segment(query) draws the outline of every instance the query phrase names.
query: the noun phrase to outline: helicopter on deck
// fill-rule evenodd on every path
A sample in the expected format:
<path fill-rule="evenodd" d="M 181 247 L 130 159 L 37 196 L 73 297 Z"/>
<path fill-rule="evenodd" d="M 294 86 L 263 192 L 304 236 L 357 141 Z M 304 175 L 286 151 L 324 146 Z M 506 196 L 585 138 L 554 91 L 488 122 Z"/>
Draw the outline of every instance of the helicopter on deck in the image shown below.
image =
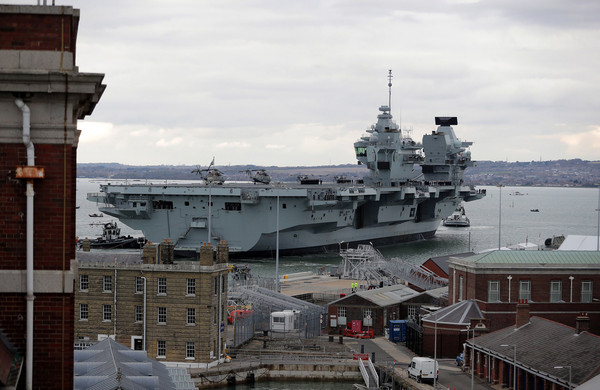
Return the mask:
<path fill-rule="evenodd" d="M 190 172 L 194 173 L 200 176 L 204 181 L 207 185 L 213 184 L 222 185 L 225 180 L 225 175 L 219 170 L 214 166 L 214 157 L 208 168 L 203 169 L 199 166 L 195 169 Z"/>
<path fill-rule="evenodd" d="M 269 184 L 271 182 L 271 178 L 269 174 L 267 173 L 265 169 L 260 169 L 254 170 L 248 169 L 244 171 L 239 171 L 242 172 L 246 172 L 251 179 L 252 179 L 253 183 Z"/>

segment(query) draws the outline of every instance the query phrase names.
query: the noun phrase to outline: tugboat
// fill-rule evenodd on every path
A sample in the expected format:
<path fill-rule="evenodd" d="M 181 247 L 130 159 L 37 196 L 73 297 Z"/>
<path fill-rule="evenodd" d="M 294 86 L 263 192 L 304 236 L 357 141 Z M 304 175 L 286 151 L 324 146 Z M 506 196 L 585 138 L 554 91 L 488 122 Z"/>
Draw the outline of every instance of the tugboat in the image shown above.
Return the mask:
<path fill-rule="evenodd" d="M 443 224 L 444 226 L 455 227 L 470 227 L 470 219 L 466 216 L 464 208 L 462 206 L 452 214 L 445 219 L 444 218 Z"/>
<path fill-rule="evenodd" d="M 118 248 L 125 249 L 137 249 L 142 248 L 146 241 L 143 237 L 122 236 L 120 235 L 121 229 L 118 227 L 116 222 L 109 222 L 102 225 L 103 232 L 102 236 L 90 241 L 90 247 L 98 249 L 114 249 Z M 82 240 L 79 240 L 79 244 L 82 245 Z"/>

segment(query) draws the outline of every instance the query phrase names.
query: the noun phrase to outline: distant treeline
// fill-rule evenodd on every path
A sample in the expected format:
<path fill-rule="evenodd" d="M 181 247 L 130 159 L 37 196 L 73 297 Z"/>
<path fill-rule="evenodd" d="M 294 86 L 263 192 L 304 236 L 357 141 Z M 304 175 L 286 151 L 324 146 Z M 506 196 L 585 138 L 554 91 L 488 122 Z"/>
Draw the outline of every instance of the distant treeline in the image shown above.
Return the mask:
<path fill-rule="evenodd" d="M 476 166 L 467 169 L 464 176 L 465 184 L 479 185 L 538 186 L 566 186 L 591 187 L 600 185 L 600 161 L 588 161 L 577 159 L 567 160 L 519 162 L 507 162 L 477 161 Z M 272 166 L 241 165 L 216 167 L 231 181 L 239 181 L 248 180 L 248 173 L 260 169 L 265 169 L 274 180 L 286 182 L 295 181 L 298 175 L 305 175 L 327 181 L 333 181 L 335 176 L 345 176 L 351 179 L 357 179 L 362 177 L 368 172 L 364 165 L 348 164 L 344 165 L 280 167 Z M 125 165 L 117 163 L 81 163 L 77 165 L 78 177 L 85 178 L 144 179 L 185 180 L 199 180 L 198 175 L 192 172 L 198 167 L 182 165 L 177 166 L 167 165 L 137 166 Z"/>

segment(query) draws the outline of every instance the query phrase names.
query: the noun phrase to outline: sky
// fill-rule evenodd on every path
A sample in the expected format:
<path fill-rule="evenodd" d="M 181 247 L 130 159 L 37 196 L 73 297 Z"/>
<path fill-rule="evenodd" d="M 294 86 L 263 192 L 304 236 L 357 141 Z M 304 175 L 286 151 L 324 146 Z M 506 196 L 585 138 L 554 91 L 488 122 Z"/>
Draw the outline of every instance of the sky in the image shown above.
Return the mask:
<path fill-rule="evenodd" d="M 417 141 L 436 128 L 434 116 L 458 116 L 458 126 L 453 126 L 460 140 L 474 142 L 470 149 L 474 160 L 527 161 L 569 159 L 600 160 L 600 2 L 595 0 L 377 0 L 276 0 L 70 1 L 56 0 L 56 5 L 70 5 L 81 10 L 76 59 L 80 72 L 104 73 L 107 88 L 92 115 L 78 123 L 82 133 L 78 149 L 78 163 L 113 162 L 135 165 L 208 165 L 214 157 L 216 165 L 250 164 L 272 166 L 356 164 L 353 143 L 376 121 L 379 106 L 388 104 L 388 70 L 392 69 L 392 116 Z"/>

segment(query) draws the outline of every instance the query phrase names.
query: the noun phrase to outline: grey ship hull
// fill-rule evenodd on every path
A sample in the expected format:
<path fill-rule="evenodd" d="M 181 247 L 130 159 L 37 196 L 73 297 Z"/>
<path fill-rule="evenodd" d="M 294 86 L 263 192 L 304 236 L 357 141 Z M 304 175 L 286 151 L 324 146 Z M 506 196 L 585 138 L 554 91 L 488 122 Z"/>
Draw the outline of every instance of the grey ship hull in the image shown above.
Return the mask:
<path fill-rule="evenodd" d="M 246 256 L 272 256 L 277 248 L 277 233 L 279 230 L 279 252 L 284 255 L 323 252 L 338 249 L 340 244 L 362 243 L 387 244 L 410 241 L 432 237 L 443 219 L 452 213 L 463 199 L 467 201 L 481 197 L 468 187 L 442 186 L 410 186 L 380 188 L 346 185 L 280 185 L 226 184 L 212 187 L 198 184 L 174 185 L 107 184 L 101 186 L 103 194 L 89 194 L 88 199 L 99 201 L 100 212 L 116 217 L 133 229 L 141 230 L 149 241 L 158 242 L 171 239 L 178 254 L 194 254 L 206 242 L 217 243 L 222 240 L 227 241 L 233 256 L 237 253 Z M 279 202 L 279 223 L 277 223 L 277 202 Z M 209 198 L 212 204 L 209 211 Z"/>

